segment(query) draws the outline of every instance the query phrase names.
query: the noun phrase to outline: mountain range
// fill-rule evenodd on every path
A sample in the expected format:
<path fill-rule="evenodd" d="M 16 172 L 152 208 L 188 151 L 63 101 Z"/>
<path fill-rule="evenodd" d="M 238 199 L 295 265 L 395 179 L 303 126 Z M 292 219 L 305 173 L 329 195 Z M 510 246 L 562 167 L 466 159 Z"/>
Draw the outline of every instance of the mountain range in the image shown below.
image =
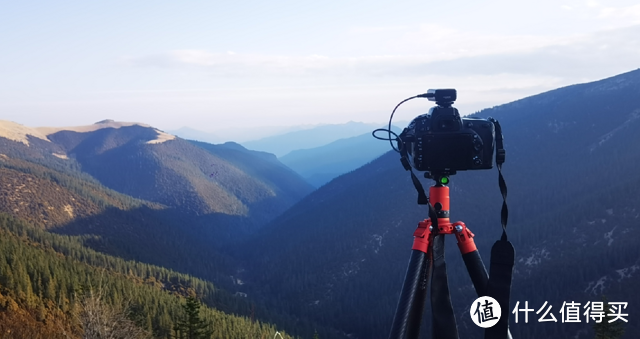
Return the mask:
<path fill-rule="evenodd" d="M 387 149 L 384 145 L 370 138 L 372 130 L 382 126 L 375 124 L 368 124 L 356 122 L 349 122 L 344 124 L 324 125 L 312 127 L 306 126 L 291 127 L 292 131 L 277 134 L 257 140 L 244 142 L 241 143 L 249 148 L 274 153 L 278 156 L 278 160 L 299 174 L 314 187 L 319 187 L 336 177 L 360 167 L 384 153 Z M 213 134 L 185 127 L 169 132 L 185 139 L 207 143 L 219 143 L 223 139 Z M 232 138 L 243 138 L 239 133 Z M 398 132 L 402 129 L 394 127 L 394 131 Z"/>
<path fill-rule="evenodd" d="M 508 158 L 503 170 L 509 189 L 508 201 L 509 211 L 508 234 L 516 249 L 517 256 L 510 309 L 519 301 L 521 306 L 526 301 L 538 310 L 547 300 L 552 306 L 559 323 L 511 323 L 513 338 L 588 338 L 593 335 L 591 324 L 561 324 L 559 311 L 563 303 L 600 301 L 604 294 L 609 301 L 628 302 L 625 339 L 640 336 L 638 325 L 639 299 L 632 289 L 640 283 L 640 251 L 635 243 L 640 235 L 640 174 L 637 170 L 640 165 L 640 74 L 638 70 L 596 82 L 565 87 L 479 112 L 476 117 L 493 117 L 501 121 Z M 296 314 L 342 330 L 348 338 L 382 338 L 389 331 L 409 256 L 412 236 L 418 221 L 427 218 L 427 209 L 416 204 L 417 195 L 408 173 L 401 167 L 398 153 L 390 152 L 372 162 L 321 187 L 266 226 L 245 247 L 253 250 L 246 258 L 246 290 Z M 451 177 L 451 221 L 462 220 L 475 234 L 476 243 L 488 266 L 491 245 L 500 237 L 500 197 L 496 169 L 489 171 L 465 171 Z M 449 239 L 447 255 L 452 297 L 462 337 L 478 337 L 483 334 L 469 319 L 469 306 L 476 296 L 455 245 Z M 422 332 L 428 334 L 428 321 Z"/>
<path fill-rule="evenodd" d="M 323 146 L 340 139 L 353 137 L 367 133 L 371 133 L 372 130 L 379 128 L 378 124 L 357 122 L 350 121 L 350 122 L 343 124 L 322 125 L 317 127 L 295 131 L 240 143 L 245 147 L 249 149 L 274 153 L 277 157 L 281 157 L 291 152 L 296 150 L 313 148 Z"/>
<path fill-rule="evenodd" d="M 14 142 L 3 146 L 4 155 L 30 160 L 51 161 L 60 168 L 68 168 L 67 172 L 81 172 L 94 178 L 104 186 L 127 195 L 177 209 L 191 215 L 205 215 L 218 214 L 254 218 L 266 220 L 282 212 L 301 197 L 309 193 L 313 189 L 293 171 L 279 163 L 273 155 L 247 150 L 237 144 L 210 145 L 205 148 L 197 146 L 210 144 L 188 142 L 144 125 L 103 121 L 91 126 L 55 129 L 41 128 L 37 130 L 46 133 L 46 139 L 34 137 L 28 133 L 29 143 Z M 227 156 L 232 160 L 223 159 L 220 154 Z M 262 176 L 263 167 L 267 174 Z"/>
<path fill-rule="evenodd" d="M 371 130 L 369 132 L 355 137 L 340 139 L 323 146 L 307 149 L 294 150 L 279 158 L 281 162 L 295 171 L 299 174 L 315 187 L 320 187 L 338 176 L 354 170 L 373 160 L 383 154 L 388 150 L 388 143 L 382 143 L 372 137 Z M 391 128 L 394 132 L 398 133 L 402 130 L 394 126 Z M 381 133 L 380 137 L 386 138 L 387 136 Z"/>
<path fill-rule="evenodd" d="M 2 231 L 13 242 L 6 244 L 8 251 L 21 243 L 20 235 L 26 236 L 25 251 L 38 258 L 53 243 L 62 243 L 48 250 L 68 257 L 70 261 L 58 274 L 69 279 L 86 279 L 75 275 L 79 266 L 89 265 L 91 271 L 107 269 L 109 275 L 119 276 L 108 263 L 114 259 L 136 261 L 119 264 L 122 270 L 130 270 L 132 279 L 153 279 L 158 282 L 164 303 L 172 310 L 173 318 L 160 321 L 163 311 L 146 309 L 137 315 L 149 318 L 146 328 L 160 337 L 169 337 L 172 323 L 180 312 L 179 299 L 170 296 L 180 280 L 180 297 L 192 293 L 220 311 L 247 316 L 253 314 L 267 321 L 291 322 L 287 316 L 280 316 L 244 299 L 243 294 L 233 297 L 237 264 L 220 248 L 260 227 L 314 189 L 294 172 L 277 161 L 274 155 L 248 150 L 237 144 L 214 145 L 185 141 L 146 125 L 105 120 L 92 125 L 60 128 L 32 128 L 5 121 L 0 122 L 0 165 L 2 194 L 0 198 L 0 211 L 8 215 Z M 24 299 L 20 293 L 64 286 L 58 281 L 49 287 L 42 285 L 36 276 L 48 275 L 24 262 L 29 278 L 21 275 L 20 286 L 32 285 L 31 290 L 13 285 L 15 280 L 0 280 L 0 293 L 11 298 L 19 314 L 31 314 L 39 306 L 52 312 L 64 311 L 62 299 L 48 298 Z M 160 267 L 205 279 L 172 278 L 161 272 Z M 32 337 L 53 337 L 59 329 L 43 329 Z M 26 324 L 34 322 L 30 318 L 8 316 L 14 322 Z M 73 329 L 72 321 L 77 315 L 70 314 L 60 320 Z M 5 264 L 12 266 L 14 252 L 8 252 Z M 109 293 L 133 293 L 132 286 Z M 87 262 L 101 252 L 108 257 Z M 96 283 L 100 275 L 85 273 Z M 143 263 L 153 268 L 139 270 Z"/>
<path fill-rule="evenodd" d="M 230 141 L 241 143 L 284 134 L 296 131 L 307 130 L 318 127 L 318 125 L 295 125 L 291 126 L 244 126 L 236 127 L 218 128 L 213 132 L 207 132 L 189 127 L 185 126 L 178 129 L 165 131 L 168 133 L 187 140 L 195 140 L 210 143 L 222 143 Z"/>
<path fill-rule="evenodd" d="M 185 297 L 194 296 L 203 302 L 202 317 L 214 325 L 216 338 L 274 337 L 276 330 L 288 338 L 386 338 L 399 295 L 417 222 L 427 218 L 427 208 L 416 204 L 417 195 L 408 172 L 403 169 L 398 154 L 390 150 L 361 167 L 346 169 L 327 161 L 345 154 L 345 162 L 389 147 L 389 143 L 370 137 L 372 127 L 330 144 L 308 131 L 263 141 L 265 147 L 278 147 L 281 157 L 232 142 L 217 145 L 182 139 L 144 124 L 105 120 L 92 125 L 60 128 L 33 128 L 1 120 L 0 126 L 0 334 L 9 331 L 30 338 L 80 338 L 79 309 L 97 286 L 105 293 L 105 307 L 130 306 L 128 320 L 157 338 L 170 338 L 184 315 Z M 636 243 L 640 230 L 640 132 L 640 69 L 600 81 L 561 88 L 475 113 L 476 118 L 496 117 L 502 126 L 508 158 L 502 170 L 509 189 L 509 238 L 517 250 L 510 309 L 525 302 L 537 310 L 548 301 L 558 322 L 510 323 L 514 338 L 593 338 L 592 323 L 561 323 L 563 301 L 585 304 L 591 301 L 627 302 L 624 339 L 639 337 L 640 297 L 633 291 L 640 282 L 640 252 Z M 502 200 L 495 171 L 462 171 L 451 177 L 451 221 L 463 220 L 470 229 L 487 266 L 492 245 L 500 236 L 500 208 Z M 483 334 L 469 319 L 469 306 L 476 296 L 452 238 L 446 241 L 450 289 L 462 338 L 479 337 Z M 349 170 L 316 190 L 287 164 L 302 173 L 306 167 Z M 424 321 L 421 339 L 428 337 L 430 321 Z M 313 159 L 325 159 L 322 164 L 311 164 Z M 285 152 L 323 146 L 303 152 Z"/>

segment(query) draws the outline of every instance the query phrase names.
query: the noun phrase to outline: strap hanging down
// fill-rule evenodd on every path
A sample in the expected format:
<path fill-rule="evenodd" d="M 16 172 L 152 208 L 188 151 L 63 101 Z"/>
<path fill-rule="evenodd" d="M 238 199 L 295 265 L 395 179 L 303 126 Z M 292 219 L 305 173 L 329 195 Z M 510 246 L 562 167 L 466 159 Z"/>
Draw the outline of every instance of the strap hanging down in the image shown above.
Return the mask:
<path fill-rule="evenodd" d="M 410 166 L 404 168 L 410 171 L 412 182 L 418 193 L 418 205 L 427 205 L 429 210 L 429 217 L 431 221 L 432 225 L 434 229 L 438 229 L 438 219 L 437 214 L 433 206 L 429 202 L 429 198 L 427 197 L 423 186 L 415 174 Z M 404 166 L 406 160 L 408 165 L 408 161 L 406 157 L 402 157 L 401 160 Z"/>
<path fill-rule="evenodd" d="M 501 222 L 503 230 L 502 237 L 503 240 L 507 240 L 506 230 L 508 218 L 508 209 L 506 201 L 507 195 L 507 188 L 506 183 L 503 176 L 501 172 L 502 164 L 505 162 L 506 154 L 503 143 L 503 136 L 501 127 L 498 121 L 493 118 L 487 119 L 492 122 L 495 126 L 496 142 L 496 167 L 498 168 L 499 176 L 499 186 L 501 194 L 503 198 L 503 202 L 501 210 Z"/>
<path fill-rule="evenodd" d="M 505 160 L 505 152 L 503 144 L 503 137 L 501 127 L 498 121 L 492 118 L 488 119 L 494 123 L 496 131 L 496 163 L 499 173 L 499 186 L 503 201 L 501 212 L 501 222 L 503 230 L 501 238 L 493 245 L 491 253 L 491 263 L 489 275 L 489 281 L 487 285 L 487 294 L 495 299 L 501 306 L 501 317 L 497 324 L 485 330 L 485 339 L 503 339 L 510 338 L 509 328 L 510 302 L 510 294 L 513 270 L 515 259 L 515 251 L 513 246 L 507 239 L 506 229 L 508 218 L 508 210 L 506 201 L 507 193 L 507 189 L 505 181 L 501 172 L 501 167 Z"/>
<path fill-rule="evenodd" d="M 422 184 L 417 177 L 413 171 L 413 169 L 408 159 L 408 155 L 405 147 L 400 148 L 401 158 L 401 162 L 405 170 L 409 171 L 411 176 L 412 182 L 418 194 L 418 205 L 427 205 L 429 209 L 429 217 L 435 230 L 438 229 L 438 220 L 436 212 L 433 206 L 429 203 L 429 199 L 426 195 L 426 193 Z M 402 135 L 400 136 L 404 135 L 404 131 Z"/>
<path fill-rule="evenodd" d="M 513 246 L 509 241 L 501 239 L 494 244 L 491 251 L 491 263 L 487 288 L 487 295 L 495 299 L 501 307 L 501 316 L 499 321 L 493 326 L 485 330 L 485 339 L 505 339 L 510 338 L 509 327 L 510 305 L 510 293 L 512 280 L 512 276 L 515 259 L 515 251 Z"/>

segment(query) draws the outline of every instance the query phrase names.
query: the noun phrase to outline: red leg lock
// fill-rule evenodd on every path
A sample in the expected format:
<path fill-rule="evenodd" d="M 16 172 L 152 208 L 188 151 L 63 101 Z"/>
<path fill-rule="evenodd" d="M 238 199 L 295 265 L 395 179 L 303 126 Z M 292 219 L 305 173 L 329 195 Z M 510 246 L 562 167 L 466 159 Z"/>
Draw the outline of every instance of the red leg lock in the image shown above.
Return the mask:
<path fill-rule="evenodd" d="M 428 218 L 423 221 L 419 222 L 418 227 L 414 233 L 414 241 L 412 249 L 421 251 L 427 254 L 431 236 L 431 232 L 430 228 L 431 226 L 431 222 Z"/>

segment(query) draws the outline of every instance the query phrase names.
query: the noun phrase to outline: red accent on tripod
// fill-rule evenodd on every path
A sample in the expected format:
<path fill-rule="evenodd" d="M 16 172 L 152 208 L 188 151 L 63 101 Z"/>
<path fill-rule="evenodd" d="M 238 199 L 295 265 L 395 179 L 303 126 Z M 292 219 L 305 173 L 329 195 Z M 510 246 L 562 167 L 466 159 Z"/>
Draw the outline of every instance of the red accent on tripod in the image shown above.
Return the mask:
<path fill-rule="evenodd" d="M 455 316 L 450 297 L 444 257 L 444 235 L 454 233 L 464 262 L 478 296 L 490 295 L 489 276 L 473 239 L 474 235 L 462 221 L 451 223 L 449 216 L 450 200 L 448 187 L 440 183 L 436 177 L 436 184 L 429 189 L 430 218 L 419 222 L 415 231 L 411 255 L 391 329 L 389 339 L 418 339 L 427 295 L 427 286 L 431 284 L 432 326 L 433 338 L 438 339 L 444 338 L 451 339 L 459 339 Z M 508 326 L 508 308 L 506 315 L 506 328 L 493 330 L 488 328 L 485 333 L 485 339 L 501 338 L 512 339 Z M 500 253 L 495 257 L 513 256 L 513 247 L 504 241 L 512 250 Z M 497 247 L 493 245 L 492 258 Z M 508 272 L 513 268 L 508 266 Z M 511 279 L 509 274 L 508 284 Z"/>
<path fill-rule="evenodd" d="M 432 186 L 429 191 L 430 195 L 430 202 L 436 211 L 438 228 L 437 232 L 433 232 L 432 227 L 432 223 L 430 219 L 426 219 L 418 223 L 418 227 L 414 233 L 414 241 L 412 249 L 427 253 L 431 239 L 434 233 L 439 234 L 455 234 L 460 252 L 464 254 L 472 252 L 477 249 L 473 240 L 474 234 L 468 229 L 464 223 L 459 221 L 452 224 L 449 217 L 450 200 L 449 191 L 449 187 L 445 186 Z"/>

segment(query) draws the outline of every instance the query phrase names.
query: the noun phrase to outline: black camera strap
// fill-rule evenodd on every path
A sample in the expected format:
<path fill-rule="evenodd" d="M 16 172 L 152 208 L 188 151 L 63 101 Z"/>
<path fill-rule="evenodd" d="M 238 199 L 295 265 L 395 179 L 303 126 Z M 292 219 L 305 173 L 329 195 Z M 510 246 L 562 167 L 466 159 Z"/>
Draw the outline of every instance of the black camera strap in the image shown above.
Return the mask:
<path fill-rule="evenodd" d="M 487 119 L 492 122 L 495 127 L 496 153 L 496 165 L 498 169 L 499 175 L 499 186 L 501 194 L 503 198 L 503 202 L 501 210 L 501 222 L 503 230 L 502 239 L 507 240 L 506 230 L 508 218 L 508 209 L 506 201 L 507 193 L 507 188 L 506 183 L 503 176 L 501 172 L 502 164 L 505 162 L 506 154 L 503 143 L 503 136 L 500 124 L 497 120 L 493 118 Z"/>
<path fill-rule="evenodd" d="M 495 299 L 501 306 L 501 316 L 499 321 L 493 326 L 485 330 L 485 339 L 503 339 L 510 338 L 509 329 L 510 301 L 510 297 L 513 269 L 515 261 L 515 251 L 513 245 L 508 241 L 507 236 L 506 229 L 508 218 L 508 210 L 506 201 L 507 193 L 507 186 L 501 171 L 501 167 L 505 160 L 505 152 L 503 144 L 503 135 L 499 122 L 492 118 L 488 119 L 494 123 L 496 135 L 496 163 L 499 174 L 499 186 L 503 201 L 501 212 L 501 222 L 503 230 L 501 238 L 493 246 L 491 252 L 491 257 L 489 279 L 487 286 L 487 295 Z"/>
<path fill-rule="evenodd" d="M 402 155 L 401 162 L 405 170 L 409 171 L 411 176 L 412 182 L 415 188 L 418 193 L 418 205 L 427 205 L 429 209 L 429 217 L 432 222 L 433 227 L 436 229 L 438 228 L 437 214 L 433 206 L 429 203 L 429 199 L 426 194 L 423 186 L 413 171 L 413 169 L 410 164 L 406 150 L 402 148 L 400 152 Z"/>
<path fill-rule="evenodd" d="M 429 205 L 429 201 L 427 197 L 423 186 L 413 171 L 413 168 L 410 163 L 407 148 L 403 146 L 403 140 L 406 139 L 406 135 L 407 129 L 405 128 L 401 134 L 397 138 L 398 146 L 398 150 L 401 155 L 401 162 L 405 170 L 410 172 L 413 185 L 418 193 L 418 205 Z M 431 213 L 429 213 L 429 214 L 431 218 Z"/>

